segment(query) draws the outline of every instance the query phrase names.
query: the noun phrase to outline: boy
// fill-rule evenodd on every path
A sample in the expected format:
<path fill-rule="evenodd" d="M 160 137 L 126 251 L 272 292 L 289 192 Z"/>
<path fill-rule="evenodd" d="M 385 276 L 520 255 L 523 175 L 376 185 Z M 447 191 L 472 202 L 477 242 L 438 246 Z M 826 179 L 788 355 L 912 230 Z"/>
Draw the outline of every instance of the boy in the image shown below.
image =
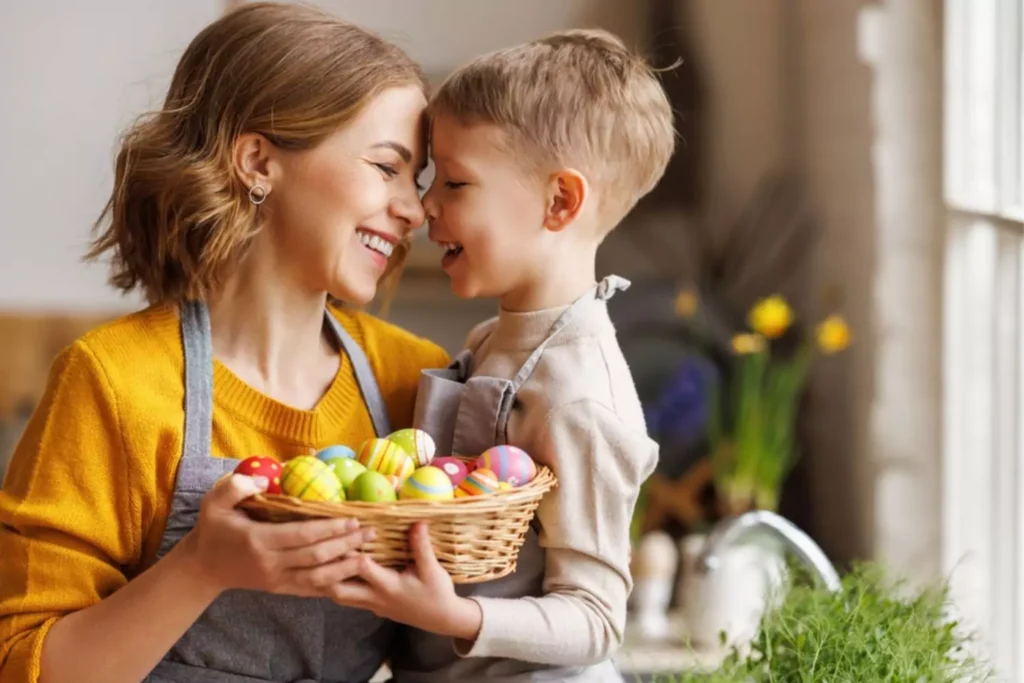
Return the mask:
<path fill-rule="evenodd" d="M 612 276 L 595 285 L 596 251 L 605 236 L 660 179 L 674 148 L 671 105 L 649 66 L 608 32 L 576 29 L 482 57 L 451 74 L 432 101 L 432 156 L 437 174 L 424 200 L 432 240 L 444 249 L 442 265 L 460 297 L 494 297 L 500 300 L 499 316 L 475 328 L 454 368 L 424 378 L 417 401 L 417 425 L 432 433 L 440 451 L 474 455 L 499 442 L 518 446 L 554 471 L 560 483 L 541 502 L 536 519 L 539 529 L 526 538 L 515 574 L 498 581 L 456 589 L 434 558 L 423 528 L 412 533 L 416 567 L 399 574 L 364 561 L 365 586 L 339 585 L 335 598 L 416 627 L 392 651 L 395 681 L 561 680 L 622 682 L 611 659 L 623 636 L 627 598 L 631 589 L 629 527 L 639 488 L 656 466 L 658 445 L 647 436 L 641 405 L 604 301 L 629 283 Z"/>

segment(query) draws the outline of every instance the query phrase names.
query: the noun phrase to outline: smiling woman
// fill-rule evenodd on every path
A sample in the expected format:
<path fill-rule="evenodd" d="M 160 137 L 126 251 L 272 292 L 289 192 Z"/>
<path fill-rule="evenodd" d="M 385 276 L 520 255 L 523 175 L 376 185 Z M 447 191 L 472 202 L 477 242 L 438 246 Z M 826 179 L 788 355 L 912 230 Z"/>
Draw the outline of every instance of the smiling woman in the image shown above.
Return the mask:
<path fill-rule="evenodd" d="M 163 108 L 142 118 L 124 137 L 117 159 L 113 191 L 100 219 L 90 257 L 111 256 L 113 285 L 122 291 L 141 290 L 151 306 L 86 333 L 62 351 L 51 368 L 46 389 L 14 452 L 0 502 L 0 681 L 87 682 L 116 681 L 368 680 L 380 666 L 395 626 L 365 611 L 327 606 L 315 598 L 356 571 L 350 555 L 369 537 L 344 519 L 281 525 L 254 522 L 235 506 L 266 487 L 267 481 L 232 473 L 240 460 L 257 453 L 283 461 L 338 443 L 356 444 L 410 425 L 420 370 L 448 364 L 441 348 L 362 312 L 327 305 L 328 295 L 357 307 L 370 301 L 404 252 L 396 247 L 424 222 L 417 181 L 425 157 L 423 76 L 400 49 L 347 22 L 299 4 L 251 3 L 226 15 L 199 33 L 179 61 Z"/>

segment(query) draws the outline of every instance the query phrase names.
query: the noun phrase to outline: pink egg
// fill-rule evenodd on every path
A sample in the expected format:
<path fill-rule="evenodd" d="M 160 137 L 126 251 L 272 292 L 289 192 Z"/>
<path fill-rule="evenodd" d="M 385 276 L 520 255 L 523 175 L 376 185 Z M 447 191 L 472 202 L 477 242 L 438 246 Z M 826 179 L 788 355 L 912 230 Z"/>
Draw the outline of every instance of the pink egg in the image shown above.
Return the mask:
<path fill-rule="evenodd" d="M 514 446 L 500 445 L 488 449 L 477 459 L 475 464 L 478 469 L 482 468 L 490 470 L 496 474 L 499 481 L 506 482 L 515 487 L 529 483 L 537 474 L 536 464 L 526 452 Z"/>
<path fill-rule="evenodd" d="M 469 473 L 469 469 L 465 462 L 455 457 L 447 456 L 445 457 L 436 457 L 431 461 L 431 465 L 444 471 L 448 476 L 452 483 L 453 487 L 457 487 Z"/>

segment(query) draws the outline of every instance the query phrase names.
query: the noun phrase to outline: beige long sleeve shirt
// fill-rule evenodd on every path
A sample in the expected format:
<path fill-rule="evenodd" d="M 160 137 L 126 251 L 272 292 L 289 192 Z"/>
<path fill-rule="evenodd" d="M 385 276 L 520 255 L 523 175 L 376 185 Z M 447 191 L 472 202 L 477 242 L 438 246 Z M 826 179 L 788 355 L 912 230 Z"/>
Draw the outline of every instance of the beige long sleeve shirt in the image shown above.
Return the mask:
<path fill-rule="evenodd" d="M 539 541 L 546 555 L 542 594 L 510 598 L 474 597 L 483 611 L 482 630 L 469 648 L 455 646 L 456 656 L 432 677 L 395 671 L 397 681 L 451 680 L 552 680 L 550 667 L 572 668 L 573 676 L 556 680 L 622 681 L 610 660 L 623 637 L 627 599 L 631 590 L 629 529 L 640 486 L 656 466 L 659 445 L 647 436 L 641 404 L 604 301 L 592 301 L 549 343 L 534 372 L 521 388 L 508 427 L 508 442 L 527 451 L 538 462 L 551 467 L 559 483 L 538 507 Z M 471 333 L 466 345 L 472 349 L 485 339 L 475 355 L 471 374 L 512 379 L 564 310 L 559 308 L 527 313 L 500 312 L 499 316 L 482 324 Z"/>

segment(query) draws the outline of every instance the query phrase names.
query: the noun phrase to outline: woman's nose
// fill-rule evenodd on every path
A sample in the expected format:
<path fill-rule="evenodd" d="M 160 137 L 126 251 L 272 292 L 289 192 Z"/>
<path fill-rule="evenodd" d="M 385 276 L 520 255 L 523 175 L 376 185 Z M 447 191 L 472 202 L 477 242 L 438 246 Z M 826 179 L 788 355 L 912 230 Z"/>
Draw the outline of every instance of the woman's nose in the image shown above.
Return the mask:
<path fill-rule="evenodd" d="M 391 209 L 391 215 L 407 225 L 407 231 L 414 231 L 423 225 L 425 221 L 425 215 L 424 206 L 419 197 L 418 192 L 413 192 L 397 198 L 392 202 Z"/>

